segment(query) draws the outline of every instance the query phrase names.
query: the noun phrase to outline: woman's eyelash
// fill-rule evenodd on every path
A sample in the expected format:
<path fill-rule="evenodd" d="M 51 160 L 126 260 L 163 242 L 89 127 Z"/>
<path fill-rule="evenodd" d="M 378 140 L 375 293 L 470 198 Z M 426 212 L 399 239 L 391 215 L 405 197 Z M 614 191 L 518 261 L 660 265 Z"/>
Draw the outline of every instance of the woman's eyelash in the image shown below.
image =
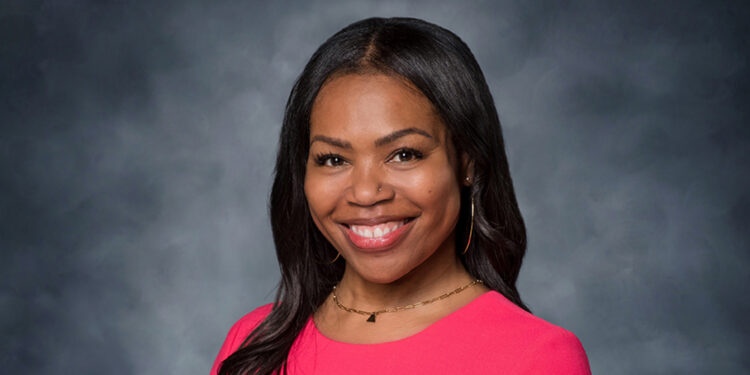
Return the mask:
<path fill-rule="evenodd" d="M 315 163 L 320 166 L 325 165 L 328 159 L 339 159 L 339 161 L 343 161 L 343 158 L 338 155 L 331 153 L 326 153 L 324 154 L 320 154 L 316 155 L 315 159 Z"/>
<path fill-rule="evenodd" d="M 415 159 L 421 159 L 423 158 L 423 154 L 419 151 L 411 148 L 404 148 L 400 149 L 394 153 L 394 157 L 399 156 L 405 153 L 408 154 L 412 155 Z"/>
<path fill-rule="evenodd" d="M 344 159 L 339 155 L 331 153 L 322 153 L 316 155 L 314 160 L 317 165 L 322 166 L 327 164 L 328 160 L 331 160 L 334 165 L 335 166 L 339 165 L 344 162 Z M 411 155 L 413 158 L 418 160 L 424 158 L 423 153 L 415 149 L 409 148 L 403 148 L 396 151 L 391 158 L 400 157 L 405 154 L 407 155 Z M 406 155 L 405 158 L 409 158 Z"/>

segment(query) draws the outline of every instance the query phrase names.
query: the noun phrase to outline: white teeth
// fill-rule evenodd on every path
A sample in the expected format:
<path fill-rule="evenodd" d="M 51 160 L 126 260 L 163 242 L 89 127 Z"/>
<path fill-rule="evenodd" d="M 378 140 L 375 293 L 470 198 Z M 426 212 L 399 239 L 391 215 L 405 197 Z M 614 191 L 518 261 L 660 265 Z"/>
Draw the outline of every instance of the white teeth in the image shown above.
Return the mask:
<path fill-rule="evenodd" d="M 351 225 L 350 229 L 358 235 L 363 237 L 372 238 L 376 238 L 381 237 L 395 230 L 405 224 L 406 219 L 402 221 L 391 224 L 381 224 L 374 226 Z"/>

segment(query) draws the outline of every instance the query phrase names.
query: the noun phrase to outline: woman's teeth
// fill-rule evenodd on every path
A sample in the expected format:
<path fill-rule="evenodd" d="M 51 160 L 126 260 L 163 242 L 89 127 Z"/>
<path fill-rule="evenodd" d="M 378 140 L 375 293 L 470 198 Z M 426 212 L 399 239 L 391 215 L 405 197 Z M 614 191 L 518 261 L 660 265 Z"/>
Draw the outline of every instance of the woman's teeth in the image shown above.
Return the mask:
<path fill-rule="evenodd" d="M 353 232 L 360 236 L 370 238 L 376 238 L 381 237 L 404 225 L 407 220 L 400 220 L 402 221 L 385 222 L 387 223 L 380 224 L 373 226 L 355 225 L 351 225 L 350 228 Z"/>

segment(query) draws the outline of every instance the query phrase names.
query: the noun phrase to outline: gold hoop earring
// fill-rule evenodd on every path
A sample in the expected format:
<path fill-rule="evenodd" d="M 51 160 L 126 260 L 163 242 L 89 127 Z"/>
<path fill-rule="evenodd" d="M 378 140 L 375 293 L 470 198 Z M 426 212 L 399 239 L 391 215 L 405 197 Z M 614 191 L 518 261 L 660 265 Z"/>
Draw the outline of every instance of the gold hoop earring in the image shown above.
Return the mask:
<path fill-rule="evenodd" d="M 472 195 L 471 200 L 471 219 L 470 230 L 467 243 L 465 249 L 461 254 L 463 255 L 464 254 L 468 251 L 469 245 L 470 244 L 473 230 L 474 218 L 474 200 Z"/>
<path fill-rule="evenodd" d="M 334 263 L 340 256 L 341 255 L 340 252 L 337 252 L 337 256 L 328 264 L 330 264 Z"/>

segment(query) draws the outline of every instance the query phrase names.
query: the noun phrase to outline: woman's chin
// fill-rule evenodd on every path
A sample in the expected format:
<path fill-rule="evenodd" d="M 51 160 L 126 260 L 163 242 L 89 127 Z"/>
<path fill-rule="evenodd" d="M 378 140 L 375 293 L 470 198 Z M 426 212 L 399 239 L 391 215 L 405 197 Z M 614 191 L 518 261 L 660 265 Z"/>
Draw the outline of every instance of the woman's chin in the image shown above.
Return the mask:
<path fill-rule="evenodd" d="M 409 270 L 403 270 L 404 267 L 390 262 L 378 262 L 378 260 L 369 260 L 365 264 L 361 264 L 356 266 L 352 266 L 353 276 L 363 279 L 365 281 L 376 284 L 387 284 L 395 282 L 404 276 Z"/>

